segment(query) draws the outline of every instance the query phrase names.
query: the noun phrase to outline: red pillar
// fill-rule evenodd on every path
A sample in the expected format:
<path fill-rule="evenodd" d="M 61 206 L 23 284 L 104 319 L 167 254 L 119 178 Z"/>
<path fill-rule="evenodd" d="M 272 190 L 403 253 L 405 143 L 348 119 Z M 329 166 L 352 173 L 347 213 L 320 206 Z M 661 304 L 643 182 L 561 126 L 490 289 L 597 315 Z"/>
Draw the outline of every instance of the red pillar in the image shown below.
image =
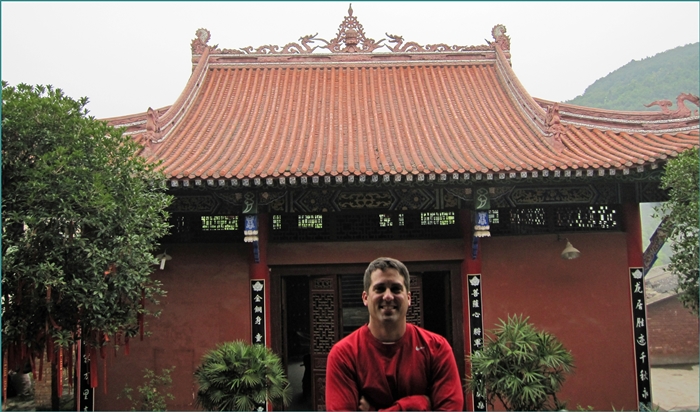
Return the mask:
<path fill-rule="evenodd" d="M 635 203 L 627 202 L 622 205 L 623 221 L 626 235 L 628 262 L 628 267 L 643 267 L 643 257 L 642 234 L 641 219 L 639 205 Z"/>
<path fill-rule="evenodd" d="M 463 282 L 462 298 L 464 303 L 463 308 L 464 329 L 465 343 L 465 355 L 471 354 L 471 331 L 469 307 L 470 298 L 468 295 L 469 291 L 468 282 L 468 275 L 473 274 L 481 274 L 481 250 L 479 249 L 475 258 L 473 258 L 473 229 L 472 212 L 469 210 L 459 210 L 460 224 L 464 242 L 464 259 L 461 266 L 461 271 Z M 474 410 L 473 399 L 470 392 L 465 392 L 465 402 L 466 410 Z M 471 371 L 470 364 L 465 362 L 465 374 L 470 375 Z"/>
<path fill-rule="evenodd" d="M 266 346 L 271 349 L 271 320 L 270 316 L 271 310 L 270 299 L 270 273 L 267 261 L 267 248 L 269 233 L 269 214 L 261 212 L 258 216 L 258 239 L 257 245 L 259 252 L 259 262 L 256 263 L 254 253 L 255 244 L 251 244 L 249 259 L 249 276 L 251 280 L 264 280 L 265 286 L 265 324 Z"/>

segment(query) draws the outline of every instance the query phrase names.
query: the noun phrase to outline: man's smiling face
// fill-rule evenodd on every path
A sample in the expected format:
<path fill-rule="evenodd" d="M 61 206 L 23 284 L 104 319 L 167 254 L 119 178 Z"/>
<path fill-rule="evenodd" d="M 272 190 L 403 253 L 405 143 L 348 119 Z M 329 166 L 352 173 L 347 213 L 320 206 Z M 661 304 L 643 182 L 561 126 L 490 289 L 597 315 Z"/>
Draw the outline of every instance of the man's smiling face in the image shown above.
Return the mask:
<path fill-rule="evenodd" d="M 398 323 L 405 322 L 407 311 L 411 301 L 411 296 L 404 283 L 404 279 L 396 269 L 388 268 L 384 270 L 376 269 L 371 275 L 371 283 L 368 291 L 363 291 L 362 297 L 364 303 L 368 308 L 370 316 L 370 324 L 376 323 L 376 326 L 390 326 Z"/>

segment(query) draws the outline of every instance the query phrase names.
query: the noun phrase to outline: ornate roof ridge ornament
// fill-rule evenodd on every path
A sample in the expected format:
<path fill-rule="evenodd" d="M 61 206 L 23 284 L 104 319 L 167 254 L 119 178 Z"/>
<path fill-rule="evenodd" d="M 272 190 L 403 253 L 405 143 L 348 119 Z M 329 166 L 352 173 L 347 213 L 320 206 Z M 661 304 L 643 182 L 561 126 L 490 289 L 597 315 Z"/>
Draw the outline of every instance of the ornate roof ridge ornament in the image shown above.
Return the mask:
<path fill-rule="evenodd" d="M 382 44 L 386 39 L 375 40 L 366 36 L 362 25 L 353 13 L 351 2 L 347 14 L 339 26 L 336 37 L 331 42 L 317 37 L 318 33 L 311 35 L 302 36 L 297 42 L 291 42 L 281 47 L 270 44 L 257 47 L 248 46 L 236 49 L 218 49 L 218 45 L 208 46 L 211 35 L 207 29 L 199 28 L 191 44 L 192 55 L 201 55 L 207 47 L 211 48 L 211 54 L 233 54 L 244 55 L 262 54 L 266 55 L 277 54 L 311 54 L 318 49 L 325 49 L 332 53 L 370 53 L 385 46 L 390 52 L 399 53 L 434 52 L 432 53 L 448 52 L 485 51 L 493 49 L 495 43 L 505 51 L 510 50 L 510 38 L 505 34 L 506 30 L 505 26 L 501 24 L 496 25 L 492 30 L 493 42 L 487 41 L 488 45 L 474 45 L 470 46 L 448 45 L 444 43 L 421 45 L 413 41 L 404 43 L 403 36 L 386 33 L 389 42 L 394 45 Z M 323 45 L 311 46 L 316 42 L 323 42 Z"/>
<path fill-rule="evenodd" d="M 508 32 L 504 24 L 496 24 L 492 29 L 491 33 L 493 38 L 495 42 L 502 50 L 506 51 L 510 51 L 510 37 L 504 33 Z"/>
<path fill-rule="evenodd" d="M 698 96 L 688 93 L 681 93 L 676 100 L 677 109 L 673 111 L 668 109 L 674 104 L 669 100 L 658 100 L 645 105 L 645 107 L 650 107 L 657 105 L 661 107 L 662 113 L 667 114 L 672 118 L 684 118 L 693 115 L 698 116 L 698 110 L 692 111 L 684 105 L 684 101 L 691 102 L 700 108 L 700 99 Z"/>
<path fill-rule="evenodd" d="M 205 50 L 208 46 L 207 44 L 211 37 L 211 33 L 206 28 L 201 28 L 196 31 L 195 35 L 195 39 L 192 40 L 191 45 L 192 55 L 201 55 Z M 215 49 L 219 45 L 210 46 Z"/>
<path fill-rule="evenodd" d="M 370 52 L 383 46 L 381 43 L 386 39 L 382 39 L 377 42 L 373 39 L 366 37 L 363 26 L 353 14 L 352 4 L 350 3 L 347 15 L 339 26 L 337 36 L 329 42 L 323 47 L 334 53 L 342 52 L 345 53 Z"/>

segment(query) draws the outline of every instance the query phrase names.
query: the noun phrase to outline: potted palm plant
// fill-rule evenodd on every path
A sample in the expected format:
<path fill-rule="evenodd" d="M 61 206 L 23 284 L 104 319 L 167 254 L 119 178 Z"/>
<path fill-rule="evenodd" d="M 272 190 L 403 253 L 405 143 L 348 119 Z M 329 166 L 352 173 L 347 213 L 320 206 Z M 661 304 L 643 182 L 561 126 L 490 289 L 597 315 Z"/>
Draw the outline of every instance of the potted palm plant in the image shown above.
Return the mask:
<path fill-rule="evenodd" d="M 500 319 L 500 325 L 488 336 L 484 347 L 470 356 L 472 374 L 467 380 L 468 389 L 474 393 L 485 394 L 485 398 L 491 408 L 495 408 L 494 401 L 499 400 L 508 411 L 562 410 L 566 403 L 559 400 L 557 395 L 567 375 L 574 367 L 572 354 L 551 334 L 537 329 L 520 315 L 507 318 L 507 322 Z"/>
<path fill-rule="evenodd" d="M 201 364 L 197 369 L 194 374 L 199 387 L 196 398 L 196 405 L 206 410 L 245 410 L 249 411 L 257 409 L 269 402 L 275 406 L 288 405 L 290 401 L 290 386 L 279 357 L 269 349 L 262 345 L 251 345 L 241 341 L 221 343 L 203 356 Z"/>

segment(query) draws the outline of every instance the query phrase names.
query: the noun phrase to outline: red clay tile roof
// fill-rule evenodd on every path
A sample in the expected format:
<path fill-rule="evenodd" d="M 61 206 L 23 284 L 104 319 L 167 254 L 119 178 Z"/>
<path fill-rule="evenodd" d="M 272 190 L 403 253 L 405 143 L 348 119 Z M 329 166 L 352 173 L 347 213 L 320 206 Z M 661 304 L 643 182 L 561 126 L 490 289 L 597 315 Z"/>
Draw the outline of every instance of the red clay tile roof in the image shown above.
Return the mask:
<path fill-rule="evenodd" d="M 509 65 L 509 40 L 502 25 L 494 27 L 494 42 L 485 46 L 419 46 L 392 35 L 390 52 L 373 52 L 381 42 L 365 38 L 360 23 L 354 25 L 355 33 L 341 31 L 338 37 L 325 45 L 331 53 L 311 53 L 310 41 L 319 41 L 308 35 L 303 43 L 280 48 L 221 50 L 206 45 L 210 34 L 201 28 L 192 44 L 194 71 L 180 98 L 172 106 L 138 115 L 109 119 L 112 124 L 127 126 L 127 131 L 146 146 L 142 154 L 153 161 L 162 161 L 166 174 L 173 179 L 200 179 L 347 176 L 404 175 L 411 181 L 413 175 L 479 173 L 507 177 L 536 177 L 540 175 L 601 175 L 653 167 L 691 147 L 698 146 L 698 111 L 692 112 L 681 103 L 676 111 L 642 112 L 620 112 L 579 107 L 532 98 L 522 86 Z M 359 34 L 359 44 L 352 42 L 351 36 Z M 689 101 L 698 104 L 697 97 L 689 95 Z"/>

